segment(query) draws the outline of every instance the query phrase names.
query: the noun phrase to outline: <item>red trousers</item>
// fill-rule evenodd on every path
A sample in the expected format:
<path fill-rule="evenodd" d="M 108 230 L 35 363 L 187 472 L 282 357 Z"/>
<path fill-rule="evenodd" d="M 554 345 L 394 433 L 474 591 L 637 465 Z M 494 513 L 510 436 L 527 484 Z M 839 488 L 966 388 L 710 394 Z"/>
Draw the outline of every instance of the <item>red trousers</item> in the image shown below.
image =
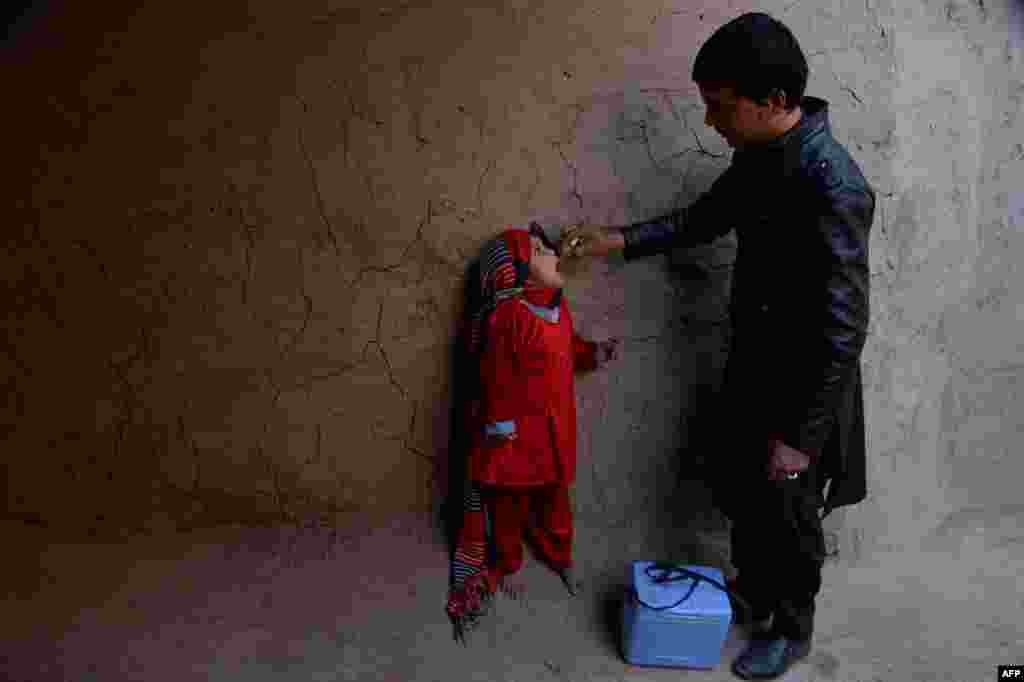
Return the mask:
<path fill-rule="evenodd" d="M 517 488 L 492 488 L 491 500 L 495 541 L 497 546 L 497 567 L 500 574 L 507 575 L 519 570 L 523 561 L 523 539 L 529 542 L 540 559 L 553 569 L 558 570 L 572 565 L 573 520 L 568 488 L 560 486 L 542 486 Z"/>

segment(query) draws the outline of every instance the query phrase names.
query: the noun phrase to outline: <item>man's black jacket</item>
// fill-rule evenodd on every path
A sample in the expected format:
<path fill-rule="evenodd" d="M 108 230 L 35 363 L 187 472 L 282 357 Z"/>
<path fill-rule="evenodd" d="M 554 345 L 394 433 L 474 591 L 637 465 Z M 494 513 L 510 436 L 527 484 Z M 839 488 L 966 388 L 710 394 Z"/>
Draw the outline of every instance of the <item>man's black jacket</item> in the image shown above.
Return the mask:
<path fill-rule="evenodd" d="M 692 205 L 663 217 L 623 228 L 626 260 L 707 242 L 736 229 L 737 249 L 730 308 L 734 332 L 727 389 L 733 409 L 726 422 L 727 428 L 778 436 L 785 443 L 814 457 L 819 489 L 831 478 L 825 510 L 862 501 L 866 494 L 864 417 L 860 360 L 869 321 L 869 233 L 875 210 L 875 193 L 848 152 L 831 134 L 826 101 L 808 96 L 802 102 L 803 115 L 800 122 L 777 140 L 735 151 L 730 167 Z M 742 453 L 720 453 L 728 458 L 743 457 Z"/>

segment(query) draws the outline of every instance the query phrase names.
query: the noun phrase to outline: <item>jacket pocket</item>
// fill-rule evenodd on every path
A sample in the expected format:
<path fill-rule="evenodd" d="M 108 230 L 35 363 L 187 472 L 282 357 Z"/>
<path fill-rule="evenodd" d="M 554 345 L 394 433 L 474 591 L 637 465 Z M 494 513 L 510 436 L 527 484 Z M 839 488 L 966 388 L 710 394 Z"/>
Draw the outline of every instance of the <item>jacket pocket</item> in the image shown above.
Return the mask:
<path fill-rule="evenodd" d="M 557 477 L 558 468 L 552 419 L 546 415 L 525 415 L 516 418 L 517 436 L 515 440 L 500 445 L 490 453 L 495 478 L 499 484 L 515 485 L 535 484 L 553 482 Z"/>

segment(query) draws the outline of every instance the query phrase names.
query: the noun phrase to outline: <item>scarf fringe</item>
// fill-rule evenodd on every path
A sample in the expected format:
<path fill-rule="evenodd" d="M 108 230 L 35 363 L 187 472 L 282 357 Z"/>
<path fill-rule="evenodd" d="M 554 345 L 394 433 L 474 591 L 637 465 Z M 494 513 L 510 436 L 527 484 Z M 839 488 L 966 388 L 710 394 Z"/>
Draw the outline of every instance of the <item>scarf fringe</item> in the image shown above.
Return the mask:
<path fill-rule="evenodd" d="M 496 597 L 502 595 L 514 601 L 524 601 L 526 595 L 524 586 L 508 583 L 500 577 L 495 579 L 483 574 L 479 574 L 470 578 L 464 586 L 452 590 L 446 610 L 453 627 L 453 634 L 455 641 L 467 645 L 467 635 L 478 627 L 482 619 L 494 609 L 496 604 Z"/>
<path fill-rule="evenodd" d="M 465 584 L 458 588 L 453 588 L 450 594 L 446 610 L 453 627 L 454 640 L 466 645 L 466 636 L 478 627 L 482 618 L 493 608 L 495 593 L 501 589 L 500 583 L 496 586 L 486 573 L 479 573 L 468 578 Z"/>

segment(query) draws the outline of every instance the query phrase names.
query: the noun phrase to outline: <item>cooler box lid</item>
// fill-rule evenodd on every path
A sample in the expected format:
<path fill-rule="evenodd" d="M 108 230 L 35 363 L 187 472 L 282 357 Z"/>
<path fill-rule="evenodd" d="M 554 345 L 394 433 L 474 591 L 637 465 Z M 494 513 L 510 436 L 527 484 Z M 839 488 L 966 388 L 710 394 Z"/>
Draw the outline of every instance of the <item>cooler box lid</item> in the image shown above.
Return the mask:
<path fill-rule="evenodd" d="M 682 599 L 693 586 L 695 578 L 684 576 L 675 581 L 658 583 L 647 575 L 647 568 L 657 563 L 653 561 L 633 561 L 633 583 L 643 611 L 645 604 L 656 609 L 664 609 L 655 613 L 678 615 L 686 615 L 697 614 L 705 616 L 713 616 L 720 615 L 726 618 L 731 618 L 732 610 L 727 594 L 717 586 L 700 579 L 692 593 L 685 601 L 671 608 L 666 608 Z M 702 575 L 724 585 L 724 578 L 720 570 L 712 567 L 693 565 L 684 565 L 686 569 Z M 661 570 L 651 570 L 652 576 L 660 575 Z"/>

